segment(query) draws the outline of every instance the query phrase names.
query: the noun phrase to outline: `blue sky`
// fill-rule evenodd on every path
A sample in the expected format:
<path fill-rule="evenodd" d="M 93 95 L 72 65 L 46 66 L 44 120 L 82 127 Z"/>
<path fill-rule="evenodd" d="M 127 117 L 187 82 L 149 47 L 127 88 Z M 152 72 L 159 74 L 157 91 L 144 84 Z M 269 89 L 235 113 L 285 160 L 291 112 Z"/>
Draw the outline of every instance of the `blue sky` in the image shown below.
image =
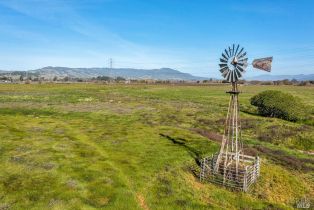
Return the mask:
<path fill-rule="evenodd" d="M 218 70 L 218 61 L 223 49 L 233 43 L 239 43 L 247 50 L 250 61 L 259 57 L 274 56 L 273 69 L 272 74 L 307 74 L 314 73 L 314 1 L 308 0 L 262 0 L 258 1 L 240 0 L 236 1 L 184 0 L 0 0 L 0 69 L 11 70 L 24 70 L 40 68 L 46 66 L 89 67 L 107 67 L 109 58 L 113 59 L 115 67 L 150 68 L 170 67 L 185 72 L 200 76 L 213 77 L 220 77 Z M 265 74 L 249 67 L 246 76 Z"/>

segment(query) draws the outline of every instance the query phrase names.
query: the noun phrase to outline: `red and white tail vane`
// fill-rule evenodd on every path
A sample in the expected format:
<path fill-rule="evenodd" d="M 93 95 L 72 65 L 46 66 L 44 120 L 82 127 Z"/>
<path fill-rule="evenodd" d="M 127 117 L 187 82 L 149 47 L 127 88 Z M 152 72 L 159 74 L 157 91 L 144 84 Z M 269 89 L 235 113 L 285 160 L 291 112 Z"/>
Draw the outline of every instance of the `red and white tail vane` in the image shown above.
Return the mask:
<path fill-rule="evenodd" d="M 252 65 L 255 68 L 269 72 L 271 71 L 271 68 L 273 57 L 265 57 L 267 58 L 262 58 L 253 60 Z"/>

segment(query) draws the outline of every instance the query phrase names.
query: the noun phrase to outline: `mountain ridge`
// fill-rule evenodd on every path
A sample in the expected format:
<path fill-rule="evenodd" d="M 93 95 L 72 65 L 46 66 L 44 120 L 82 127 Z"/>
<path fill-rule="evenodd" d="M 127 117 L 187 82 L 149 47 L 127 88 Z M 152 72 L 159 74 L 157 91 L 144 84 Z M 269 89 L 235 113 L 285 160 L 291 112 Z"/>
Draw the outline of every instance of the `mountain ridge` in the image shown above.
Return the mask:
<path fill-rule="evenodd" d="M 67 77 L 84 79 L 85 78 L 91 78 L 101 76 L 119 77 L 123 77 L 127 79 L 141 79 L 164 80 L 208 80 L 209 78 L 205 77 L 195 76 L 191 74 L 182 72 L 171 68 L 147 69 L 123 68 L 112 68 L 114 69 L 97 67 L 85 68 L 81 67 L 77 68 L 55 66 L 47 66 L 39 69 L 25 71 L 11 70 L 8 71 L 4 70 L 0 70 L 0 74 L 19 74 L 23 73 L 25 76 L 26 72 L 34 75 L 46 78 L 47 79 L 51 79 L 55 77 L 62 78 Z M 286 79 L 290 80 L 294 79 L 298 81 L 314 80 L 314 74 L 308 74 L 286 75 L 277 75 L 266 74 L 262 75 L 242 78 L 248 81 L 256 80 L 263 81 L 271 81 L 282 80 Z M 221 79 L 213 78 L 215 80 L 219 80 Z"/>
<path fill-rule="evenodd" d="M 114 69 L 97 67 L 91 68 L 80 68 L 60 67 L 56 67 L 49 66 L 35 70 L 31 70 L 28 72 L 34 73 L 46 78 L 51 78 L 56 76 L 59 77 L 64 77 L 87 78 L 102 76 L 119 77 L 117 76 L 123 77 L 127 79 L 145 79 L 166 80 L 203 80 L 209 78 L 203 77 L 199 77 L 188 73 L 184 73 L 174 69 L 169 68 L 151 69 L 145 69 L 123 68 L 112 68 Z"/>

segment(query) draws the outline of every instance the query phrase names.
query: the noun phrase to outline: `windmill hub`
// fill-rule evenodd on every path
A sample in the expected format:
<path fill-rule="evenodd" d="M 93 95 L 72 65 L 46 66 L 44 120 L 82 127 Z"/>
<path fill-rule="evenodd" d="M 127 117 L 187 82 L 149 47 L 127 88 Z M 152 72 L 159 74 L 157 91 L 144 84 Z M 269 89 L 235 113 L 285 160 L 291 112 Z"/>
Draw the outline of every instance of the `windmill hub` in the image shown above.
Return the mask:
<path fill-rule="evenodd" d="M 233 57 L 232 61 L 231 62 L 232 65 L 236 66 L 238 62 L 237 57 Z"/>

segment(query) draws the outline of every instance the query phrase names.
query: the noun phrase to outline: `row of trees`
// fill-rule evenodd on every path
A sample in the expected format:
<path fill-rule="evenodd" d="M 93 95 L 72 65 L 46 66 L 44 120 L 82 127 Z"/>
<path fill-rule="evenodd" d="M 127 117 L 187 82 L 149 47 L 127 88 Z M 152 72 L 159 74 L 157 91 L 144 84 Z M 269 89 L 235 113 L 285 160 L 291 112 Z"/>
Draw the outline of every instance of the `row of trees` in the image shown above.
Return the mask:
<path fill-rule="evenodd" d="M 37 76 L 29 76 L 27 77 L 22 75 L 16 76 L 11 76 L 4 75 L 0 76 L 0 81 L 15 82 L 32 81 L 36 82 L 41 81 L 66 82 L 84 82 L 103 81 L 116 81 L 114 82 L 126 81 L 126 79 L 122 77 L 113 78 L 105 76 L 100 76 L 93 78 L 81 79 L 83 78 L 76 78 L 65 76 L 67 77 L 63 77 L 57 78 L 59 77 L 55 76 L 52 78 L 48 78 Z"/>
<path fill-rule="evenodd" d="M 302 86 L 309 85 L 314 85 L 314 80 L 299 81 L 295 79 L 290 80 L 286 79 L 283 80 L 269 81 L 251 80 L 249 81 L 244 80 L 240 80 L 239 79 L 238 84 L 244 84 L 261 85 L 298 85 Z M 217 80 L 211 79 L 209 80 L 197 81 L 197 83 L 229 83 L 228 81 L 224 80 Z"/>
<path fill-rule="evenodd" d="M 25 74 L 21 74 L 19 75 L 0 75 L 0 81 L 11 82 L 32 82 L 30 81 L 37 82 L 49 81 L 58 82 L 103 82 L 110 83 L 108 82 L 125 83 L 150 83 L 163 84 L 174 83 L 178 84 L 185 83 L 208 84 L 223 83 L 229 83 L 225 80 L 217 80 L 213 79 L 205 80 L 192 81 L 176 80 L 164 80 L 142 79 L 134 79 L 128 80 L 124 78 L 119 76 L 114 78 L 106 76 L 101 76 L 90 78 L 84 78 L 86 79 L 69 77 L 67 76 L 58 78 L 56 75 L 52 78 L 46 78 L 39 75 L 32 75 L 28 76 Z M 251 81 L 241 80 L 238 81 L 239 84 L 266 85 L 300 85 L 298 86 L 314 85 L 314 80 L 300 81 L 294 79 L 292 80 L 284 79 L 286 80 L 268 81 L 261 81 L 255 80 Z"/>
<path fill-rule="evenodd" d="M 299 81 L 294 79 L 290 80 L 286 79 L 285 80 L 269 81 L 259 81 L 255 80 L 251 81 L 247 81 L 247 83 L 252 84 L 258 85 L 256 84 L 263 85 L 300 85 L 298 86 L 312 85 L 314 84 L 314 80 Z"/>

